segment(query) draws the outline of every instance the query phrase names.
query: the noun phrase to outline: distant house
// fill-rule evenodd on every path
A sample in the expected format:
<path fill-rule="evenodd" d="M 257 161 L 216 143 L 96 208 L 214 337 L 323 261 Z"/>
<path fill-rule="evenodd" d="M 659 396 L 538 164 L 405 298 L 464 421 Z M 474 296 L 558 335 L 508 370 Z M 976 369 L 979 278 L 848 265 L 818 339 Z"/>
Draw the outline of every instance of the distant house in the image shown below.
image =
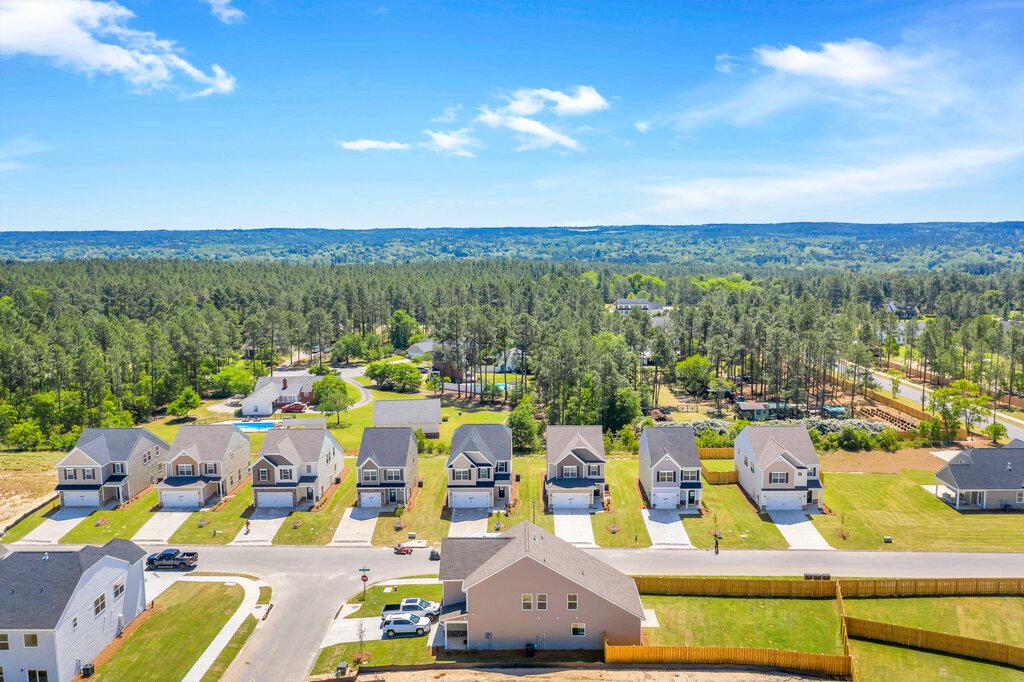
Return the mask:
<path fill-rule="evenodd" d="M 199 509 L 215 497 L 224 497 L 249 475 L 250 445 L 249 436 L 233 425 L 214 424 L 210 425 L 185 425 L 179 429 L 172 444 L 167 469 L 167 477 L 157 485 L 161 505 L 166 508 L 185 509 Z"/>
<path fill-rule="evenodd" d="M 926 327 L 926 322 L 923 320 L 899 320 L 896 324 L 893 336 L 894 341 L 899 345 L 903 345 L 907 343 L 910 328 L 914 327 L 917 337 L 920 337 Z M 885 342 L 888 337 L 888 335 L 884 329 L 879 332 L 880 341 Z"/>
<path fill-rule="evenodd" d="M 498 537 L 447 537 L 442 542 L 439 576 L 443 586 L 441 623 L 444 647 L 449 650 L 523 650 L 526 645 L 553 650 L 601 649 L 606 641 L 618 645 L 640 645 L 644 611 L 635 581 L 599 559 L 531 523 L 524 521 Z"/>
<path fill-rule="evenodd" d="M 601 426 L 588 426 L 549 426 L 546 433 L 547 447 L 545 490 L 548 507 L 554 509 L 600 509 L 603 505 L 603 494 L 605 490 L 605 471 L 606 463 Z"/>
<path fill-rule="evenodd" d="M 409 358 L 421 358 L 428 354 L 433 354 L 436 342 L 432 339 L 425 339 L 413 344 L 407 349 L 406 353 Z"/>
<path fill-rule="evenodd" d="M 700 508 L 702 488 L 700 473 L 700 459 L 694 429 L 689 427 L 666 426 L 645 428 L 639 441 L 639 481 L 651 508 Z"/>
<path fill-rule="evenodd" d="M 379 427 L 408 427 L 412 429 L 422 429 L 425 435 L 429 437 L 438 437 L 440 432 L 441 416 L 441 404 L 439 399 L 400 399 L 398 400 L 378 400 L 373 402 L 373 425 Z"/>
<path fill-rule="evenodd" d="M 472 424 L 461 426 L 454 432 L 449 456 L 446 466 L 448 477 L 447 505 L 451 508 L 488 508 L 506 505 L 511 499 L 512 443 L 511 430 L 503 424 Z"/>
<path fill-rule="evenodd" d="M 77 551 L 14 552 L 0 560 L 0 645 L 0 680 L 7 682 L 71 682 L 81 673 L 84 665 L 90 663 L 144 611 L 147 602 L 144 579 L 145 551 L 130 541 L 114 539 L 102 547 L 87 546 Z"/>
<path fill-rule="evenodd" d="M 294 419 L 287 429 L 270 429 L 261 447 L 259 457 L 252 467 L 252 483 L 256 507 L 282 507 L 291 508 L 315 504 L 320 499 L 342 469 L 344 450 L 322 420 L 306 419 Z"/>
<path fill-rule="evenodd" d="M 935 474 L 950 492 L 939 496 L 957 509 L 1024 509 L 1024 440 L 1016 439 L 1004 446 L 997 448 L 975 448 L 959 453 Z"/>
<path fill-rule="evenodd" d="M 915 305 L 897 301 L 890 299 L 884 305 L 885 312 L 894 315 L 899 319 L 904 320 L 909 320 L 917 318 L 921 315 L 921 311 L 919 307 Z"/>
<path fill-rule="evenodd" d="M 739 479 L 739 484 L 758 507 L 767 510 L 798 510 L 821 504 L 823 489 L 820 477 L 820 461 L 806 428 L 802 426 L 747 426 L 736 438 L 734 444 L 734 463 Z"/>
<path fill-rule="evenodd" d="M 243 417 L 263 417 L 272 415 L 274 411 L 285 405 L 296 402 L 310 404 L 314 401 L 312 386 L 321 377 L 304 373 L 270 377 L 268 376 L 258 378 L 253 392 L 243 399 L 241 408 Z"/>
<path fill-rule="evenodd" d="M 769 419 L 769 411 L 768 406 L 765 402 L 747 401 L 742 401 L 736 404 L 736 412 L 738 417 L 750 421 L 759 421 Z"/>
<path fill-rule="evenodd" d="M 509 373 L 518 373 L 523 359 L 523 354 L 521 350 L 517 348 L 510 348 L 509 350 L 497 356 L 491 369 L 492 372 L 500 374 Z"/>
<path fill-rule="evenodd" d="M 618 312 L 625 314 L 635 308 L 650 312 L 657 312 L 662 310 L 665 306 L 660 302 L 651 300 L 644 298 L 620 298 L 615 301 L 615 307 Z"/>
<path fill-rule="evenodd" d="M 371 427 L 363 430 L 357 462 L 357 502 L 360 507 L 377 507 L 406 504 L 412 496 L 413 489 L 418 483 L 418 449 L 414 431 L 408 427 Z"/>
<path fill-rule="evenodd" d="M 73 449 L 56 464 L 58 482 L 56 489 L 59 494 L 62 506 L 80 506 L 97 507 L 115 503 L 122 505 L 162 478 L 170 445 L 144 428 L 87 428 L 82 432 Z"/>

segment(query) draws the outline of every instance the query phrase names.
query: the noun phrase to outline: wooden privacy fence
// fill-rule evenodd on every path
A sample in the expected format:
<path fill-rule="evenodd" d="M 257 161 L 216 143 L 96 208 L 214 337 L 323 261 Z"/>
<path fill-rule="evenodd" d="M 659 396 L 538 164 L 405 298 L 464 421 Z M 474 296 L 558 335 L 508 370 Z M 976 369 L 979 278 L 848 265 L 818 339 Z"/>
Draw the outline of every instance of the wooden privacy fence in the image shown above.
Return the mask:
<path fill-rule="evenodd" d="M 799 580 L 691 577 L 679 576 L 632 576 L 641 594 L 676 596 L 762 597 L 791 598 L 834 598 L 836 588 L 833 580 Z"/>
<path fill-rule="evenodd" d="M 1024 578 L 912 578 L 908 579 L 838 579 L 844 597 L 852 598 L 914 597 L 919 596 L 1024 596 Z"/>
<path fill-rule="evenodd" d="M 850 637 L 895 644 L 962 656 L 1024 668 L 1024 648 L 1001 643 L 910 627 L 854 618 L 846 617 L 845 622 Z"/>
<path fill-rule="evenodd" d="M 702 475 L 709 484 L 714 485 L 718 485 L 733 484 L 738 482 L 738 472 L 734 470 L 730 471 L 715 471 L 702 467 Z"/>
<path fill-rule="evenodd" d="M 606 642 L 604 649 L 605 662 L 638 664 L 661 663 L 680 663 L 714 665 L 739 665 L 836 676 L 849 676 L 851 667 L 850 657 L 845 655 L 812 653 L 762 648 L 697 646 L 627 646 L 611 645 Z"/>
<path fill-rule="evenodd" d="M 700 459 L 734 459 L 734 451 L 732 447 L 700 447 L 698 450 Z"/>

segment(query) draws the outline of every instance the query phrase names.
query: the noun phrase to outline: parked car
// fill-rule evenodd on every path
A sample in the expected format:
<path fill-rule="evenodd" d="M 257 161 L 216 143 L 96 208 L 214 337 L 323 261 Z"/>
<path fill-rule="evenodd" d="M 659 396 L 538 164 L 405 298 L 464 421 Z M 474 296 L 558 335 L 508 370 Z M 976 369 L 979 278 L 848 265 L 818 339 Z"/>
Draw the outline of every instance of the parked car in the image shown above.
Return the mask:
<path fill-rule="evenodd" d="M 413 597 L 404 599 L 399 603 L 387 604 L 382 609 L 381 615 L 383 619 L 396 615 L 412 615 L 425 617 L 431 620 L 435 620 L 440 616 L 441 606 L 438 602 L 433 602 L 418 598 Z"/>
<path fill-rule="evenodd" d="M 300 402 L 296 402 L 285 405 L 281 409 L 281 413 L 301 413 L 305 411 L 307 406 Z"/>
<path fill-rule="evenodd" d="M 401 544 L 397 544 L 394 548 L 394 553 L 397 555 L 412 555 L 412 548 Z"/>
<path fill-rule="evenodd" d="M 384 631 L 385 636 L 389 637 L 393 637 L 399 634 L 414 634 L 417 636 L 421 636 L 429 632 L 431 627 L 431 621 L 427 618 L 414 615 L 397 614 L 382 619 L 380 629 Z"/>
<path fill-rule="evenodd" d="M 149 555 L 146 562 L 146 568 L 149 570 L 168 569 L 183 570 L 189 570 L 195 568 L 198 563 L 198 552 L 183 552 L 177 549 L 169 548 L 161 552 Z"/>

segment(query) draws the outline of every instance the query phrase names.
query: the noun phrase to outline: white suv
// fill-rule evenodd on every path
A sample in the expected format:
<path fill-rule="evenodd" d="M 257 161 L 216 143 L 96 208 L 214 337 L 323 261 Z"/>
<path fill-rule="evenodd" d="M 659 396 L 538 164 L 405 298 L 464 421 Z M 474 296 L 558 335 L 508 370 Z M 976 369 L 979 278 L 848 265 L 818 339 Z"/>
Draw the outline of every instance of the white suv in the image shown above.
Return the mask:
<path fill-rule="evenodd" d="M 429 632 L 431 628 L 431 622 L 428 618 L 409 614 L 397 614 L 395 615 L 390 615 L 382 619 L 380 628 L 387 637 L 393 637 L 399 634 L 414 634 L 417 636 L 422 636 Z"/>

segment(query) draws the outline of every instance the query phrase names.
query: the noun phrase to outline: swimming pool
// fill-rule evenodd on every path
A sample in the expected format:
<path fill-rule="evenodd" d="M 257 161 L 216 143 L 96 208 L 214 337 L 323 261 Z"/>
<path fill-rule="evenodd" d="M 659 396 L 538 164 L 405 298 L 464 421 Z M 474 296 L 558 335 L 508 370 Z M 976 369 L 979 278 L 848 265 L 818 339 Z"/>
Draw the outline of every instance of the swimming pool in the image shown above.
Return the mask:
<path fill-rule="evenodd" d="M 234 422 L 234 425 L 244 432 L 261 432 L 272 429 L 278 422 L 276 421 L 258 421 L 254 422 Z"/>

